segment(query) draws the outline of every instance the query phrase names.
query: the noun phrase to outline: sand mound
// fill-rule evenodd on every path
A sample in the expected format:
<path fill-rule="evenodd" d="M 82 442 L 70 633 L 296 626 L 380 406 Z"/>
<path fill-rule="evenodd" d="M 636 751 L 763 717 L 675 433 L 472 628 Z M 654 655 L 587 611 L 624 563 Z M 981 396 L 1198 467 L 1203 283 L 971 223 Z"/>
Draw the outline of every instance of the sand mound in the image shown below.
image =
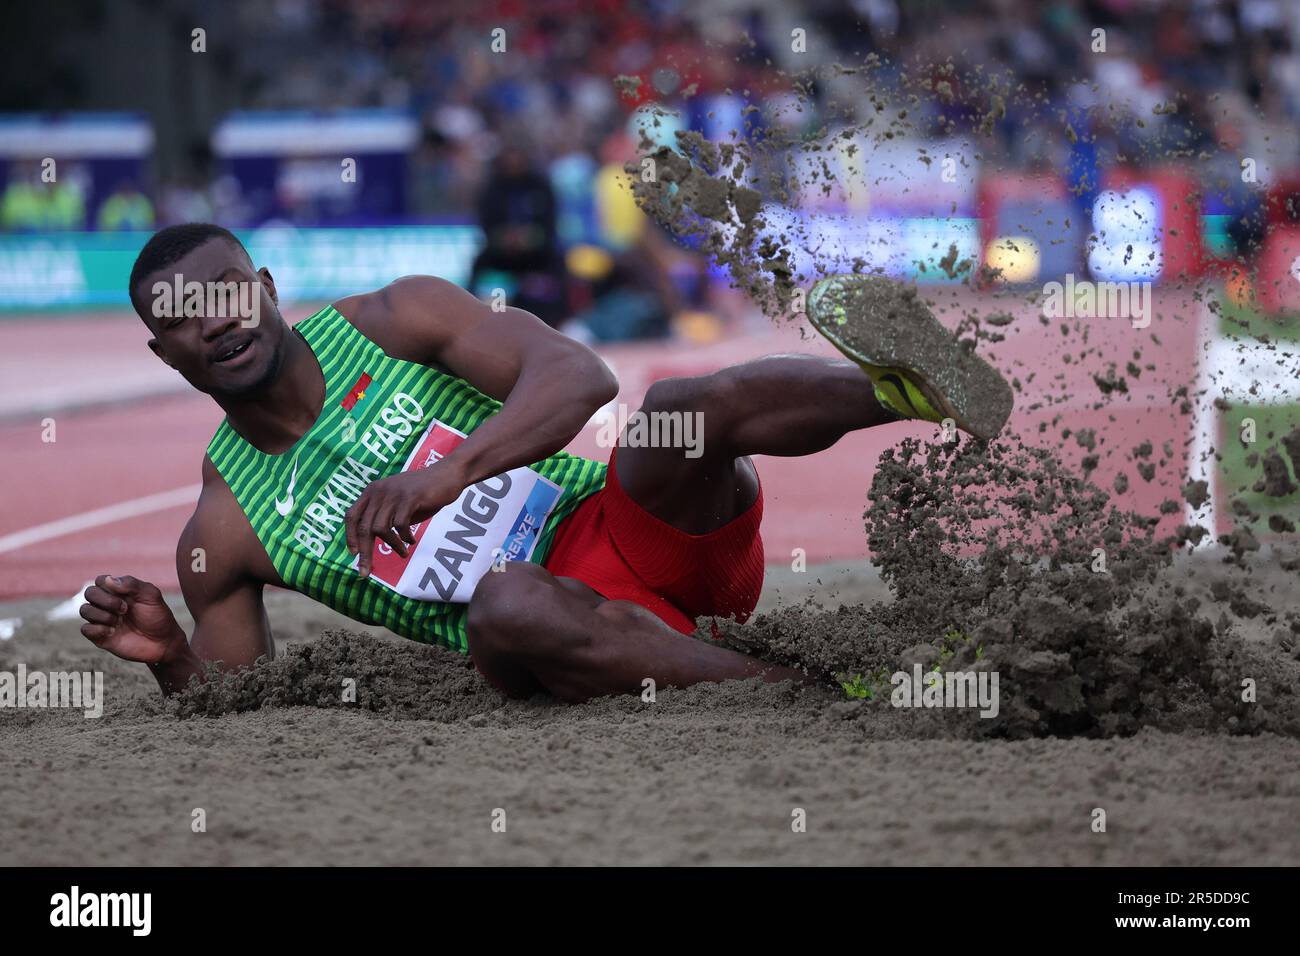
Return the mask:
<path fill-rule="evenodd" d="M 1128 734 L 1144 727 L 1300 734 L 1300 665 L 1286 656 L 1295 652 L 1295 629 L 1284 628 L 1273 647 L 1246 645 L 1224 612 L 1262 614 L 1270 625 L 1281 623 L 1265 602 L 1253 600 L 1240 555 L 1205 588 L 1206 567 L 1176 562 L 1178 540 L 1158 540 L 1152 535 L 1157 520 L 1115 509 L 1105 491 L 1065 469 L 1051 452 L 1009 442 L 923 445 L 911 440 L 882 456 L 865 517 L 869 544 L 897 599 L 891 604 L 824 611 L 799 607 L 762 615 L 749 625 L 724 627 L 724 640 L 741 649 L 853 681 L 874 703 L 890 699 L 890 674 L 911 669 L 999 673 L 1000 710 L 997 716 L 958 725 L 973 734 L 1011 737 Z M 1254 682 L 1254 701 L 1243 699 L 1247 679 Z"/>
<path fill-rule="evenodd" d="M 174 700 L 179 716 L 210 716 L 255 710 L 267 706 L 304 706 L 358 710 L 398 717 L 418 717 L 452 722 L 500 707 L 501 697 L 477 675 L 467 658 L 438 648 L 415 644 L 404 645 L 342 630 L 330 630 L 315 642 L 290 645 L 285 655 L 242 671 L 227 673 L 211 670 L 205 682 L 194 682 Z"/>

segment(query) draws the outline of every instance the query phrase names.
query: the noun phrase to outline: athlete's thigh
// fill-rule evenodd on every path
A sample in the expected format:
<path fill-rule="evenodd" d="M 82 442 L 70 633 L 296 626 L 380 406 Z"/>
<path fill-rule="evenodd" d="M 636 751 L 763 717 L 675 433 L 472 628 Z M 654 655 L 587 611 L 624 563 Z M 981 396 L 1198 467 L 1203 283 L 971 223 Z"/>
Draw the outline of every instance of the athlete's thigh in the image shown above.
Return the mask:
<path fill-rule="evenodd" d="M 631 418 L 621 437 L 615 456 L 616 479 L 627 496 L 651 514 L 678 529 L 695 535 L 714 531 L 748 509 L 758 497 L 758 475 L 750 458 L 732 454 L 726 441 L 725 424 L 710 415 L 710 398 L 705 378 L 664 380 L 652 386 L 639 410 L 640 420 Z M 656 415 L 693 416 L 690 427 L 657 425 Z M 692 445 L 646 440 L 689 434 L 696 440 Z"/>

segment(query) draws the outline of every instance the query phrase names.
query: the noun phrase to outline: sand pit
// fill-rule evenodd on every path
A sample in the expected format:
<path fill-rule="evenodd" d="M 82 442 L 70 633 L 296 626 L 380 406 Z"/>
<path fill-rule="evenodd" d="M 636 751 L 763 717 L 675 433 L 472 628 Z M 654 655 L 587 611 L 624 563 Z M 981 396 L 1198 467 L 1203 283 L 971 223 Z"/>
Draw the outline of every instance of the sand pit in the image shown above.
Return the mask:
<path fill-rule="evenodd" d="M 189 703 L 217 710 L 279 702 L 218 717 L 181 718 L 161 701 L 143 669 L 106 658 L 83 643 L 72 624 L 40 622 L 41 601 L 6 609 L 31 620 L 0 646 L 0 670 L 104 668 L 107 703 L 99 721 L 66 711 L 0 710 L 0 864 L 728 864 L 1293 864 L 1300 860 L 1300 741 L 1280 735 L 1146 729 L 1127 737 L 977 741 L 906 712 L 848 700 L 839 690 L 740 683 L 660 692 L 652 705 L 630 697 L 570 708 L 544 699 L 512 703 L 497 696 L 460 657 L 393 638 L 333 631 L 342 621 L 297 595 L 275 593 L 269 603 L 281 643 L 281 659 L 243 685 L 243 696 L 214 691 Z M 772 577 L 767 602 L 793 606 L 812 596 L 848 605 L 879 600 L 883 586 L 868 568 Z M 331 685 L 354 677 L 359 702 L 345 706 Z M 807 811 L 807 833 L 791 832 L 794 808 Z M 206 810 L 207 832 L 190 831 L 194 809 Z M 1090 829 L 1096 807 L 1107 810 L 1107 832 Z M 507 832 L 491 831 L 496 808 L 506 810 Z"/>

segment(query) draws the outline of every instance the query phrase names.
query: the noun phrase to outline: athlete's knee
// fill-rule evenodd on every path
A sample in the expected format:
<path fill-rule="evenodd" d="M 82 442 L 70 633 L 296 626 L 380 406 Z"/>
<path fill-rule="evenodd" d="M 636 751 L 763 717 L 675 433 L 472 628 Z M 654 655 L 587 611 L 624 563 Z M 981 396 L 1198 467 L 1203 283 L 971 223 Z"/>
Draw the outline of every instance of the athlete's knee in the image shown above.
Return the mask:
<path fill-rule="evenodd" d="M 472 649 L 476 643 L 484 650 L 489 643 L 496 645 L 503 635 L 507 635 L 526 619 L 526 609 L 531 605 L 536 605 L 550 586 L 546 579 L 551 577 L 545 569 L 530 562 L 508 562 L 500 569 L 489 572 L 480 579 L 467 609 L 466 626 Z"/>
<path fill-rule="evenodd" d="M 700 376 L 661 379 L 650 385 L 641 408 L 662 433 L 664 427 L 654 416 L 675 416 L 669 421 L 679 429 L 683 442 L 689 437 L 698 452 L 690 457 L 696 458 L 706 455 L 713 459 L 719 453 L 729 454 L 729 436 L 732 430 L 738 395 L 733 369 L 728 368 Z"/>
<path fill-rule="evenodd" d="M 576 626 L 575 615 L 584 610 L 573 594 L 566 590 L 557 579 L 541 566 L 527 562 L 509 562 L 502 571 L 488 573 L 480 580 L 468 609 L 466 623 L 470 654 L 534 664 L 558 659 L 583 650 L 585 630 Z"/>
<path fill-rule="evenodd" d="M 744 366 L 731 366 L 698 376 L 664 378 L 654 382 L 647 390 L 642 409 L 649 411 L 688 412 L 728 411 L 744 393 Z"/>
<path fill-rule="evenodd" d="M 647 414 L 658 412 L 695 411 L 698 404 L 699 379 L 695 377 L 673 377 L 658 380 L 651 384 L 647 390 L 640 409 Z"/>

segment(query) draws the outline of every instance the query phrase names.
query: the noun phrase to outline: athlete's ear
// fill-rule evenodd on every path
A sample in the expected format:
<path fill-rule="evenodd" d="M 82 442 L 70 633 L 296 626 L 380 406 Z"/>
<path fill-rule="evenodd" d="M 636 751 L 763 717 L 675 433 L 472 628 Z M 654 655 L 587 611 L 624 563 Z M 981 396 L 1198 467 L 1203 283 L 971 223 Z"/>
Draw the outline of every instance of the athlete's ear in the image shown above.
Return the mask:
<path fill-rule="evenodd" d="M 170 367 L 176 368 L 169 360 L 160 344 L 156 338 L 150 338 L 147 343 L 148 346 L 160 360 Z"/>
<path fill-rule="evenodd" d="M 258 275 L 272 302 L 278 306 L 278 294 L 274 280 L 268 268 L 264 266 L 258 269 Z"/>

